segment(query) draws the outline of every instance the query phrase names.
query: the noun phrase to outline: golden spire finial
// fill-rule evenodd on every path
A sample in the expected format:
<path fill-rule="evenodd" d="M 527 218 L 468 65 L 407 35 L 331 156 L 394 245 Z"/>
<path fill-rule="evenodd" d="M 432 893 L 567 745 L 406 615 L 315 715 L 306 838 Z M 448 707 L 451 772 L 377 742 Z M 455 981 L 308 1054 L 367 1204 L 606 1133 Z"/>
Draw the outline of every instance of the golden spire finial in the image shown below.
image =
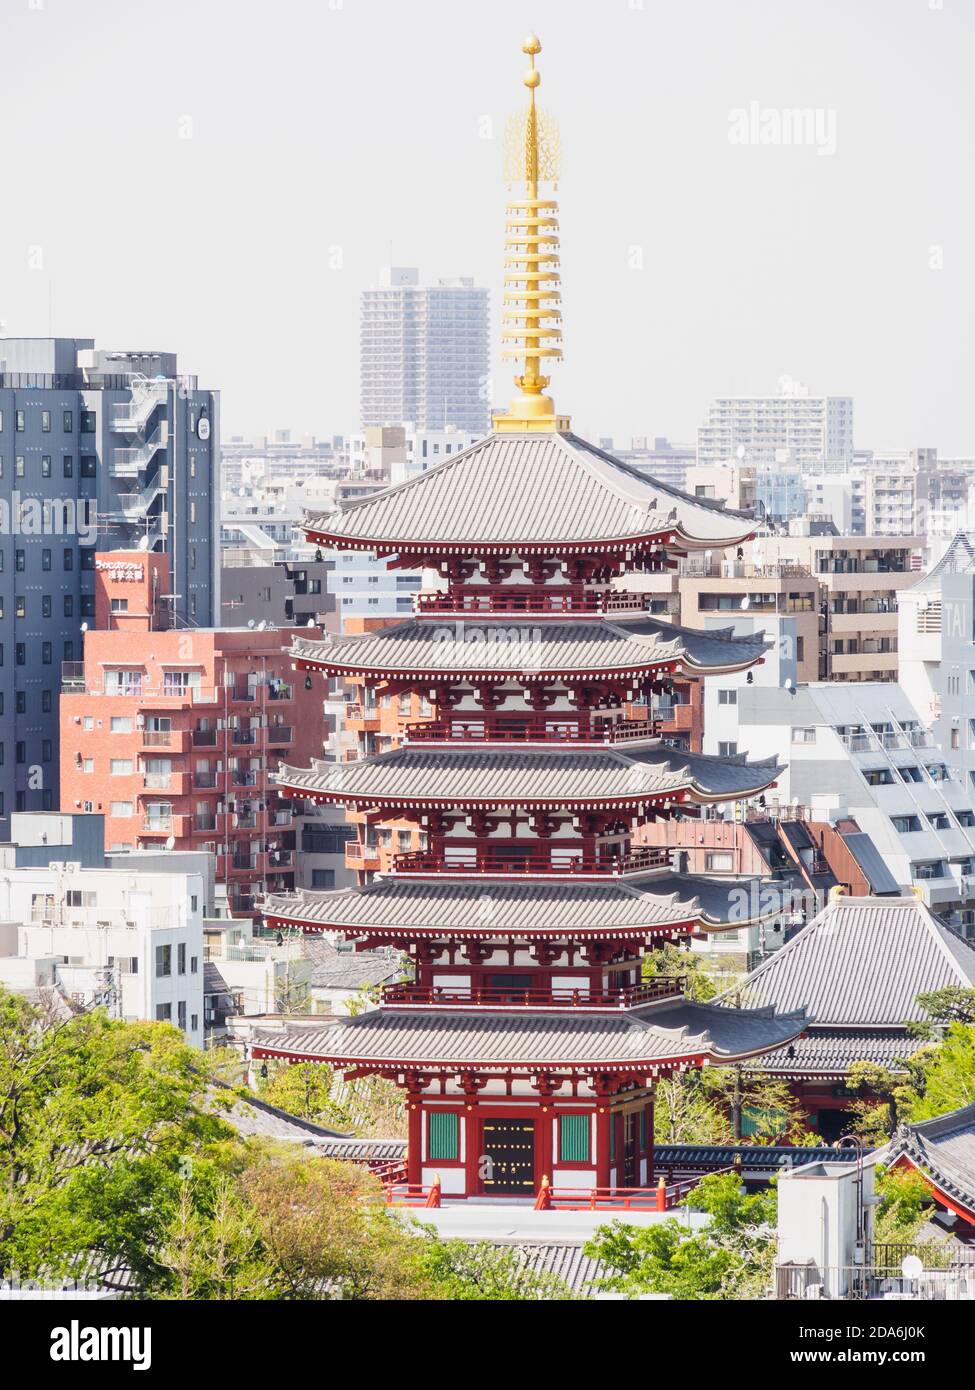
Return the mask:
<path fill-rule="evenodd" d="M 569 429 L 568 417 L 555 415 L 553 400 L 543 393 L 550 380 L 540 372 L 543 359 L 562 360 L 557 208 L 556 200 L 539 198 L 539 183 L 557 181 L 559 144 L 557 126 L 536 107 L 535 90 L 542 80 L 534 61 L 542 46 L 538 38 L 530 33 L 521 47 L 531 63 L 522 81 L 529 90 L 529 108 L 511 119 L 506 130 L 506 178 L 525 182 L 526 198 L 507 204 L 505 282 L 502 340 L 504 357 L 522 361 L 522 371 L 514 380 L 520 391 L 507 413 L 494 416 L 494 429 L 513 432 Z"/>

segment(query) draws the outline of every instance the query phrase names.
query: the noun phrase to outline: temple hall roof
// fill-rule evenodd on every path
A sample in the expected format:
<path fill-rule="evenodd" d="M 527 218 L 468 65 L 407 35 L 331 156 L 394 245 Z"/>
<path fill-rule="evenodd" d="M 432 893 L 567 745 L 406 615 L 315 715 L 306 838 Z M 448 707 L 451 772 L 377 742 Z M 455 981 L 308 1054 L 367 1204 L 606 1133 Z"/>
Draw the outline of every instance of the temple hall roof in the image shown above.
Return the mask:
<path fill-rule="evenodd" d="M 828 904 L 818 916 L 749 976 L 744 986 L 720 997 L 755 1005 L 770 1005 L 787 1010 L 804 1005 L 815 1017 L 818 1029 L 828 1026 L 853 1028 L 896 1027 L 927 1017 L 917 1002 L 917 995 L 952 985 L 975 986 L 975 947 L 937 919 L 923 902 L 915 898 L 840 898 Z"/>
<path fill-rule="evenodd" d="M 722 757 L 690 753 L 654 738 L 643 744 L 628 745 L 625 753 L 612 746 L 578 751 L 559 747 L 511 750 L 498 748 L 404 747 L 363 759 L 340 763 L 312 760 L 311 768 L 301 769 L 281 764 L 274 779 L 279 786 L 341 802 L 385 804 L 517 805 L 616 804 L 635 805 L 685 792 L 693 800 L 719 801 L 754 795 L 771 785 L 780 768 L 773 758 L 750 763 L 740 754 Z"/>
<path fill-rule="evenodd" d="M 975 1103 L 933 1119 L 900 1125 L 890 1142 L 878 1156 L 887 1166 L 903 1159 L 928 1176 L 937 1190 L 975 1216 Z"/>
<path fill-rule="evenodd" d="M 516 550 L 598 547 L 614 548 L 627 541 L 667 537 L 690 548 L 734 545 L 754 534 L 754 519 L 688 495 L 651 479 L 571 433 L 504 433 L 493 434 L 410 480 L 348 505 L 339 513 L 307 514 L 304 526 L 310 536 L 348 548 L 365 548 L 400 553 L 499 546 Z"/>
<path fill-rule="evenodd" d="M 541 621 L 501 614 L 464 615 L 463 622 L 417 618 L 374 632 L 316 640 L 298 637 L 290 649 L 295 660 L 316 662 L 351 675 L 377 676 L 390 672 L 429 677 L 446 676 L 456 680 L 466 675 L 505 674 L 537 679 L 543 675 L 592 675 L 675 664 L 690 673 L 738 670 L 754 663 L 766 649 L 763 637 L 734 637 L 733 630 L 707 631 L 677 626 L 645 615 L 635 618 L 593 618 L 570 621 Z"/>

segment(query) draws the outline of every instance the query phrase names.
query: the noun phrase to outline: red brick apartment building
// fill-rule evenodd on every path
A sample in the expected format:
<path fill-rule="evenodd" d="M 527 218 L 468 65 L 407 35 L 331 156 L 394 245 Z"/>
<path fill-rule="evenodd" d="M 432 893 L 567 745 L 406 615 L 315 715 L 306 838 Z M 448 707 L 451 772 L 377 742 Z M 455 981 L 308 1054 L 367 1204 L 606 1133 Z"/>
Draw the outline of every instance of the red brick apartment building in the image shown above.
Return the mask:
<path fill-rule="evenodd" d="M 96 555 L 96 629 L 85 634 L 83 660 L 65 669 L 60 707 L 62 810 L 103 813 L 106 848 L 209 849 L 216 854 L 217 884 L 225 884 L 231 910 L 252 915 L 259 893 L 286 891 L 294 886 L 296 848 L 292 805 L 279 798 L 268 777 L 281 761 L 303 763 L 321 754 L 323 682 L 318 675 L 292 672 L 288 648 L 295 635 L 311 636 L 309 629 L 180 629 L 168 627 L 166 596 L 170 586 L 167 556 L 155 552 L 109 552 Z"/>

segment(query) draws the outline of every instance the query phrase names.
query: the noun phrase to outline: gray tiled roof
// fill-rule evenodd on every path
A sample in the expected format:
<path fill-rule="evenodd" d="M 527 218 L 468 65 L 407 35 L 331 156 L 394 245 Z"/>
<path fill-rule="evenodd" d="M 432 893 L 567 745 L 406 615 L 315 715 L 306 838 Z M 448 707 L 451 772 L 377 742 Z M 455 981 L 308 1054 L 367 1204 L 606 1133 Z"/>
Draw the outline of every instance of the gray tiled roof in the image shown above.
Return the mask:
<path fill-rule="evenodd" d="M 882 1161 L 888 1165 L 900 1158 L 906 1158 L 929 1176 L 937 1187 L 949 1197 L 956 1199 L 968 1211 L 975 1214 L 975 1103 L 934 1119 L 900 1125 L 890 1143 L 881 1153 Z"/>
<path fill-rule="evenodd" d="M 416 802 L 470 805 L 549 804 L 619 802 L 634 805 L 647 799 L 687 789 L 696 800 L 724 800 L 755 794 L 769 786 L 780 770 L 774 759 L 748 763 L 743 755 L 720 757 L 689 753 L 656 739 L 622 750 L 610 747 L 579 751 L 564 748 L 507 750 L 495 748 L 405 747 L 364 759 L 339 763 L 314 760 L 308 770 L 281 765 L 273 778 L 278 784 L 343 801 Z"/>
<path fill-rule="evenodd" d="M 502 434 L 492 435 L 408 481 L 345 506 L 340 513 L 307 514 L 306 530 L 374 548 L 414 551 L 439 545 L 567 545 L 616 541 L 669 532 L 703 545 L 727 546 L 748 538 L 756 527 L 752 519 L 665 486 L 571 434 Z"/>
<path fill-rule="evenodd" d="M 954 985 L 975 986 L 975 948 L 940 922 L 918 898 L 839 898 L 749 976 L 743 988 L 729 991 L 722 998 L 754 1005 L 773 1005 L 784 1010 L 805 1006 L 820 1026 L 897 1026 L 927 1017 L 917 1004 L 917 994 Z"/>
<path fill-rule="evenodd" d="M 213 1080 L 210 1084 L 214 1103 L 211 1109 L 241 1134 L 247 1136 L 292 1140 L 303 1143 L 310 1143 L 325 1140 L 343 1141 L 347 1136 L 291 1114 L 254 1096 L 240 1096 L 224 1083 Z"/>
<path fill-rule="evenodd" d="M 821 1028 L 814 1025 L 787 1049 L 768 1054 L 759 1060 L 760 1069 L 776 1074 L 828 1078 L 843 1078 L 855 1062 L 866 1061 L 897 1070 L 904 1061 L 918 1051 L 922 1044 L 903 1029 L 892 1028 L 868 1030 L 856 1029 Z"/>
<path fill-rule="evenodd" d="M 306 944 L 306 949 L 313 958 L 310 987 L 321 989 L 356 989 L 367 988 L 393 981 L 402 973 L 402 962 L 399 952 L 384 950 L 363 952 L 330 950 L 316 955 L 311 948 L 316 944 L 310 940 Z"/>
<path fill-rule="evenodd" d="M 416 1065 L 505 1069 L 514 1066 L 559 1069 L 620 1066 L 643 1068 L 702 1055 L 716 1063 L 752 1056 L 791 1041 L 807 1024 L 804 1015 L 777 1015 L 768 1010 L 739 1011 L 686 1001 L 667 1001 L 615 1013 L 537 1011 L 525 1006 L 509 1013 L 455 1010 L 383 1009 L 328 1023 L 284 1021 L 277 1027 L 254 1026 L 247 1037 L 253 1047 L 294 1057 L 309 1057 L 343 1064 Z"/>
<path fill-rule="evenodd" d="M 563 934 L 570 936 L 611 931 L 652 931 L 697 918 L 703 926 L 745 925 L 756 909 L 764 917 L 775 915 L 781 907 L 769 893 L 770 885 L 762 884 L 758 904 L 753 901 L 761 880 L 720 878 L 676 874 L 666 870 L 602 883 L 478 878 L 463 880 L 440 876 L 424 879 L 381 877 L 364 886 L 327 892 L 304 891 L 267 897 L 263 909 L 266 917 L 338 929 L 436 933 Z"/>
<path fill-rule="evenodd" d="M 351 675 L 367 675 L 393 671 L 433 678 L 444 673 L 456 678 L 465 673 L 591 674 L 642 668 L 676 661 L 689 671 L 719 671 L 739 669 L 753 663 L 765 649 L 764 636 L 734 637 L 732 630 L 708 632 L 671 625 L 651 617 L 628 620 L 593 619 L 551 622 L 498 614 L 451 620 L 414 619 L 373 632 L 315 640 L 295 637 L 290 653 L 294 659 L 316 661 Z"/>

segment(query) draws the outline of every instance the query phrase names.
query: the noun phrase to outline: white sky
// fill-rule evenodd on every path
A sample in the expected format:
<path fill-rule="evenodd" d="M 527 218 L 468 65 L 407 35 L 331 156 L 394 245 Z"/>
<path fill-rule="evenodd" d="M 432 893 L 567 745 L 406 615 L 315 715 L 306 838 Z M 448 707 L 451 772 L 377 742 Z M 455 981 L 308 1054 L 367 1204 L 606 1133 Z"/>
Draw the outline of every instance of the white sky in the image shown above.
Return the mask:
<path fill-rule="evenodd" d="M 419 265 L 425 278 L 466 273 L 499 291 L 505 197 L 500 160 L 504 119 L 523 98 L 521 41 L 530 27 L 542 36 L 540 101 L 560 120 L 564 151 L 561 205 L 566 361 L 552 373 L 555 401 L 587 435 L 659 434 L 690 441 L 713 395 L 773 391 L 784 373 L 822 391 L 856 396 L 856 444 L 878 449 L 936 445 L 944 455 L 975 452 L 971 397 L 975 210 L 975 3 L 964 0 L 816 0 L 403 0 L 0 0 L 0 136 L 4 173 L 0 218 L 0 318 L 8 335 L 93 335 L 100 346 L 176 348 L 183 367 L 223 393 L 223 433 L 259 434 L 277 426 L 328 435 L 358 427 L 358 294 L 386 261 Z M 729 143 L 729 112 L 757 101 L 764 108 L 811 107 L 835 111 L 837 152 Z M 495 364 L 495 400 L 509 399 L 510 372 Z M 497 139 L 482 139 L 483 117 L 492 117 Z M 930 269 L 931 247 L 939 247 L 944 269 Z M 330 248 L 341 248 L 341 269 L 329 268 Z"/>

